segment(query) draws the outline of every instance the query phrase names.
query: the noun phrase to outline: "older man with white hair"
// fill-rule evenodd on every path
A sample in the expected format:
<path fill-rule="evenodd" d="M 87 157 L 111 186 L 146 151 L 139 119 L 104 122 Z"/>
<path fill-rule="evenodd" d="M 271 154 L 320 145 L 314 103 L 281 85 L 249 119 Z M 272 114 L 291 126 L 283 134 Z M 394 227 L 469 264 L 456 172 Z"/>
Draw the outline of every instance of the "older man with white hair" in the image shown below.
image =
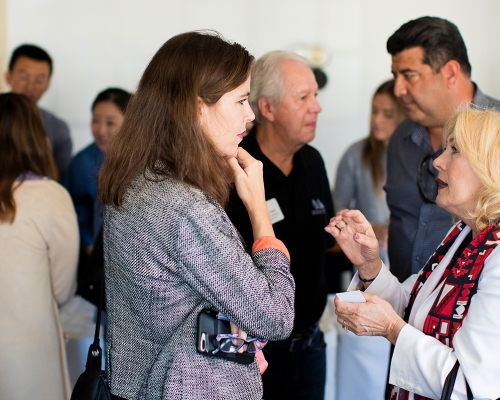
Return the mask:
<path fill-rule="evenodd" d="M 263 163 L 266 197 L 276 237 L 284 242 L 291 254 L 291 271 L 296 283 L 294 331 L 287 340 L 268 343 L 263 352 L 270 365 L 263 376 L 264 399 L 323 399 L 324 394 L 326 363 L 325 343 L 318 322 L 325 307 L 327 296 L 327 287 L 324 270 L 325 250 L 334 244 L 325 233 L 323 228 L 334 213 L 330 189 L 323 161 L 318 151 L 307 144 L 315 138 L 317 118 L 322 109 L 317 100 L 318 86 L 312 71 L 304 59 L 293 53 L 274 51 L 265 55 L 257 61 L 252 71 L 250 103 L 256 116 L 256 124 L 240 145 Z M 228 215 L 243 237 L 249 250 L 253 242 L 252 228 L 248 214 L 238 196 L 234 192 L 228 207 Z"/>

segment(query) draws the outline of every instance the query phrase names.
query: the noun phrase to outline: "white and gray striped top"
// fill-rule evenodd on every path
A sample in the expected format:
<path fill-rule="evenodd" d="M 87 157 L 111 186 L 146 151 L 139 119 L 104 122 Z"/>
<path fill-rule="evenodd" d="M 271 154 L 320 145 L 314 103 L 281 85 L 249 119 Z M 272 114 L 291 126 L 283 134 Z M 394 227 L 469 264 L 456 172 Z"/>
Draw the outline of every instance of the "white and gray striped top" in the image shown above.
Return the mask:
<path fill-rule="evenodd" d="M 261 250 L 250 256 L 245 250 L 236 230 L 219 204 L 200 190 L 170 178 L 157 182 L 148 181 L 142 176 L 133 181 L 126 194 L 123 209 L 106 206 L 104 220 L 104 244 L 108 319 L 107 342 L 107 366 L 112 394 L 128 399 L 233 399 L 262 399 L 262 386 L 257 363 L 245 365 L 198 354 L 196 350 L 196 322 L 199 311 L 205 308 L 217 309 L 250 335 L 272 340 L 284 340 L 292 331 L 294 315 L 294 282 L 289 270 L 289 261 L 281 251 L 274 249 Z"/>

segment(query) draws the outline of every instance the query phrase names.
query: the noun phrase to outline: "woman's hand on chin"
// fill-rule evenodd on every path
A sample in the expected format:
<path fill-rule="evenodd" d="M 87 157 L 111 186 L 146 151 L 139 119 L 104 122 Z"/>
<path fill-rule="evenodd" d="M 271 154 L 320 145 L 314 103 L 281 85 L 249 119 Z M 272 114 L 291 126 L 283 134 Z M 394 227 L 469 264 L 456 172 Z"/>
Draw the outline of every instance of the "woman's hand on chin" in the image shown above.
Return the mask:
<path fill-rule="evenodd" d="M 265 202 L 265 195 L 263 177 L 263 167 L 262 163 L 251 156 L 247 151 L 240 147 L 234 156 L 227 158 L 228 165 L 232 170 L 237 193 L 247 208 L 258 202 L 260 203 Z"/>
<path fill-rule="evenodd" d="M 227 160 L 228 164 L 233 172 L 236 189 L 237 193 L 246 207 L 248 213 L 251 221 L 254 239 L 255 240 L 264 236 L 275 236 L 270 217 L 269 210 L 266 203 L 263 176 L 263 164 L 251 156 L 247 151 L 240 147 L 236 157 L 232 157 Z"/>

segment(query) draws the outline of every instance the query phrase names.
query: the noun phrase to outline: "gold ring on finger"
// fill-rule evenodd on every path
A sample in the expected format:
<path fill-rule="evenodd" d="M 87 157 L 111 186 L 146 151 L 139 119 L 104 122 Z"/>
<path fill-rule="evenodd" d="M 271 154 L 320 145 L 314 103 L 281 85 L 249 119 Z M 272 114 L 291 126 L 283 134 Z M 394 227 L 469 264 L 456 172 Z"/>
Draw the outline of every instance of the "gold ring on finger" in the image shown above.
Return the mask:
<path fill-rule="evenodd" d="M 344 222 L 344 225 L 340 227 L 337 225 L 335 225 L 339 231 L 340 231 L 347 226 L 347 223 L 345 221 L 341 221 Z"/>

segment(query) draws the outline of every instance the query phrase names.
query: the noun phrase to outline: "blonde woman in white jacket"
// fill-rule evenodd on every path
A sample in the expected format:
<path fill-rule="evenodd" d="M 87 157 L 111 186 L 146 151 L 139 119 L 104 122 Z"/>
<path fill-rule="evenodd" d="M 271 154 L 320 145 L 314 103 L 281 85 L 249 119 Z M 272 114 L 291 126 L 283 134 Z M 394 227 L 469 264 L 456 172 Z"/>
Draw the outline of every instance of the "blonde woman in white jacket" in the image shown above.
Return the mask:
<path fill-rule="evenodd" d="M 444 129 L 444 152 L 433 162 L 438 171 L 438 187 L 437 204 L 460 220 L 448 233 L 421 271 L 401 283 L 383 264 L 378 255 L 378 244 L 371 226 L 359 210 L 341 210 L 326 228 L 335 238 L 358 270 L 348 290 L 364 290 L 365 303 L 349 303 L 334 299 L 339 323 L 358 335 L 383 336 L 395 346 L 390 369 L 391 399 L 417 399 L 440 398 L 446 378 L 454 366 L 459 368 L 451 399 L 497 399 L 500 395 L 500 363 L 500 320 L 498 316 L 500 301 L 500 212 L 500 113 L 490 110 L 465 109 L 455 113 Z"/>

